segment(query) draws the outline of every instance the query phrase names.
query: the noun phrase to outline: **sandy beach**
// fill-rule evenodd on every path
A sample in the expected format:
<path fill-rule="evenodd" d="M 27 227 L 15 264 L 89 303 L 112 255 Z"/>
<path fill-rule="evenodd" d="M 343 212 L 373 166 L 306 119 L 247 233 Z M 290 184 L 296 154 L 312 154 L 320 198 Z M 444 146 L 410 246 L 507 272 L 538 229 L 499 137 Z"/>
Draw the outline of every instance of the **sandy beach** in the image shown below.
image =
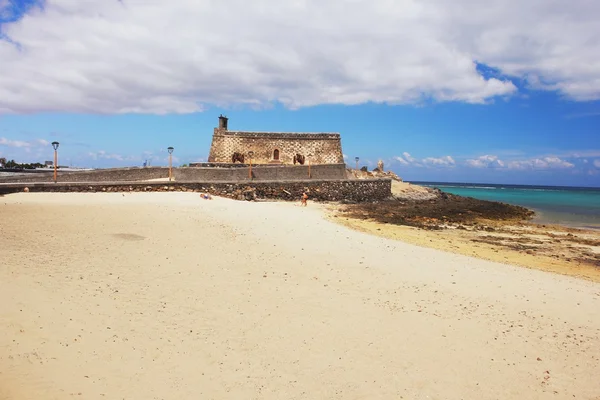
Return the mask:
<path fill-rule="evenodd" d="M 0 199 L 0 399 L 445 399 L 600 399 L 600 284 L 592 281 L 445 252 L 353 230 L 326 218 L 326 207 L 309 202 L 308 208 L 284 202 L 243 202 L 219 198 L 204 200 L 196 193 L 18 193 Z"/>

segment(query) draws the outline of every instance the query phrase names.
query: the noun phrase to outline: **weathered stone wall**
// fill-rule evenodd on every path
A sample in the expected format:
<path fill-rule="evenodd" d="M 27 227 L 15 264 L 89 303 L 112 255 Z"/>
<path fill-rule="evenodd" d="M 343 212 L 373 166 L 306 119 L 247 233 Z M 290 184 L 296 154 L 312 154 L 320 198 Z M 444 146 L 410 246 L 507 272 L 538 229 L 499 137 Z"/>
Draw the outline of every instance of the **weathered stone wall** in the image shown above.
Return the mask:
<path fill-rule="evenodd" d="M 198 162 L 193 163 L 189 163 L 188 167 L 199 168 L 248 168 L 250 164 L 248 163 L 220 163 Z M 280 164 L 276 163 L 268 164 L 256 164 L 252 163 L 253 167 L 261 167 L 279 168 L 287 164 Z M 308 165 L 308 163 L 305 164 Z M 298 166 L 298 164 L 295 165 Z"/>
<path fill-rule="evenodd" d="M 193 168 L 191 167 L 174 169 L 174 178 L 178 181 L 245 181 L 249 180 L 249 168 Z M 298 165 L 294 166 L 285 165 L 281 166 L 259 166 L 252 167 L 252 180 L 304 180 L 309 179 L 309 167 L 306 165 L 302 166 Z M 323 165 L 311 165 L 310 170 L 310 179 L 345 179 L 346 175 L 345 164 L 325 164 Z"/>
<path fill-rule="evenodd" d="M 377 201 L 391 198 L 391 179 L 366 179 L 364 180 L 341 180 L 337 181 L 327 180 L 295 181 L 268 181 L 240 183 L 220 182 L 174 182 L 170 183 L 158 182 L 145 183 L 135 182 L 89 183 L 58 183 L 6 184 L 0 185 L 0 195 L 21 192 L 27 187 L 29 192 L 128 192 L 151 191 L 169 191 L 200 192 L 242 200 L 265 199 L 273 199 L 298 201 L 303 192 L 307 192 L 311 201 L 334 201 L 357 202 Z"/>
<path fill-rule="evenodd" d="M 122 168 L 102 169 L 85 171 L 69 172 L 62 172 L 58 169 L 57 182 L 88 182 L 137 181 L 164 178 L 168 178 L 168 168 L 164 167 L 155 167 L 137 168 Z M 6 176 L 0 177 L 0 182 L 53 182 L 53 172 L 43 172 L 41 173 L 31 173 L 27 175 L 12 176 Z"/>
<path fill-rule="evenodd" d="M 293 156 L 298 153 L 306 157 L 306 164 L 309 160 L 313 164 L 344 164 L 340 135 L 336 133 L 276 133 L 231 131 L 215 128 L 208 161 L 212 163 L 231 163 L 234 152 L 243 153 L 247 159 L 249 150 L 255 152 L 252 161 L 256 164 L 265 164 L 274 161 L 275 150 L 279 150 L 279 161 L 285 164 L 293 164 Z"/>
<path fill-rule="evenodd" d="M 148 167 L 146 168 L 131 168 L 103 169 L 88 171 L 58 173 L 57 182 L 103 182 L 126 181 L 142 181 L 160 178 L 168 178 L 168 167 Z M 176 181 L 195 181 L 199 182 L 214 181 L 232 181 L 232 182 L 249 180 L 249 169 L 247 165 L 237 164 L 235 168 L 199 168 L 193 167 L 173 168 L 173 176 Z M 308 179 L 308 165 L 265 165 L 252 167 L 252 180 L 301 180 Z M 346 179 L 345 164 L 325 164 L 323 165 L 311 165 L 310 170 L 312 179 Z M 0 177 L 0 182 L 53 182 L 53 173 L 34 173 L 9 177 Z"/>
<path fill-rule="evenodd" d="M 189 163 L 189 167 L 194 168 L 247 168 L 250 164 L 234 163 L 219 163 L 199 162 L 195 162 L 193 163 Z M 277 167 L 280 165 L 274 164 L 269 164 L 271 165 L 266 164 L 269 166 L 273 167 Z"/>

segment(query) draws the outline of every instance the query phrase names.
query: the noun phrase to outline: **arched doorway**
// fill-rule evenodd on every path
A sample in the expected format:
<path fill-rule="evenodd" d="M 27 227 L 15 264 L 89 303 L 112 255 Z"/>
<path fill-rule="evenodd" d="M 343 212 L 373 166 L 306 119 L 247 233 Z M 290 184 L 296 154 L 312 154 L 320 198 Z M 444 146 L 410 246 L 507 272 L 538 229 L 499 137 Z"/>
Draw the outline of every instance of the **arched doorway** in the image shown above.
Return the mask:
<path fill-rule="evenodd" d="M 275 149 L 273 153 L 273 159 L 277 161 L 279 160 L 280 154 L 279 150 L 277 149 Z"/>

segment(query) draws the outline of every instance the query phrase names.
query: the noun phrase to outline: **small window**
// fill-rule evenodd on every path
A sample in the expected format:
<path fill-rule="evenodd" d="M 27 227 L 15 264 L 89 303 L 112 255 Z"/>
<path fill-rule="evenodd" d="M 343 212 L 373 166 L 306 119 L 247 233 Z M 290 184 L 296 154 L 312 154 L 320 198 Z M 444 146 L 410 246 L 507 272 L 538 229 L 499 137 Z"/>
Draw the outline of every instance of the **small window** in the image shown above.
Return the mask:
<path fill-rule="evenodd" d="M 275 160 L 279 160 L 279 158 L 280 154 L 278 149 L 275 149 L 273 153 L 273 159 Z"/>

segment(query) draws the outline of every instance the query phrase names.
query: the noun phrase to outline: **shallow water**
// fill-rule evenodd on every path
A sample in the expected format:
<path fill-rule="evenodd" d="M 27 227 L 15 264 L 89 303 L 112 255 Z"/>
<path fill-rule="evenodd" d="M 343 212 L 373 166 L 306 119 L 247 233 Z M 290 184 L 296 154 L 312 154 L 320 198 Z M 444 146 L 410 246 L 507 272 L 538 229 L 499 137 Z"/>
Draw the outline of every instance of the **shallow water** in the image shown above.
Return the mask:
<path fill-rule="evenodd" d="M 476 184 L 425 182 L 411 182 L 423 186 L 436 187 L 445 192 L 485 200 L 496 201 L 526 207 L 535 211 L 536 215 L 533 221 L 539 223 L 558 224 L 575 227 L 595 229 L 600 229 L 600 188 L 564 187 L 512 185 Z"/>

